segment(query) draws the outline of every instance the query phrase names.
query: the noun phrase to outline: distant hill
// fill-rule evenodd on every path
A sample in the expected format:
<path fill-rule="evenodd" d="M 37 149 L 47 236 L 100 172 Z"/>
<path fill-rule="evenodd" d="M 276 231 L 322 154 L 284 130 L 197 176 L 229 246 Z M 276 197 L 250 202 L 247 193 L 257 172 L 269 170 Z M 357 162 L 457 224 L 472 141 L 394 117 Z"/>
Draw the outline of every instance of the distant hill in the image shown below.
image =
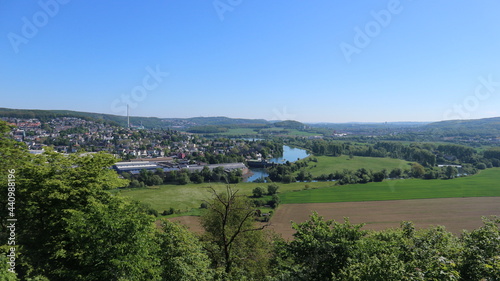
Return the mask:
<path fill-rule="evenodd" d="M 258 128 L 267 126 L 271 123 L 263 119 L 246 119 L 222 117 L 205 117 L 183 118 L 166 118 L 130 116 L 130 124 L 137 126 L 141 125 L 147 128 L 161 128 L 174 127 L 187 128 L 199 126 L 254 127 Z M 127 117 L 123 116 L 108 114 L 95 113 L 64 110 L 42 110 L 20 109 L 0 108 L 0 117 L 27 118 L 36 118 L 42 121 L 47 121 L 54 118 L 61 117 L 76 117 L 95 121 L 106 122 L 115 125 L 125 127 L 127 126 Z"/>
<path fill-rule="evenodd" d="M 287 120 L 285 121 L 276 122 L 273 124 L 275 127 L 279 127 L 289 129 L 303 129 L 307 126 L 306 125 L 300 122 L 291 120 Z"/>
<path fill-rule="evenodd" d="M 449 120 L 431 123 L 426 126 L 436 128 L 449 128 L 456 127 L 479 128 L 484 128 L 486 127 L 491 128 L 500 129 L 500 117 L 495 117 L 491 118 L 476 119 L 464 120 Z"/>
<path fill-rule="evenodd" d="M 390 129 L 407 128 L 415 128 L 422 127 L 430 123 L 428 122 L 359 122 L 337 123 L 331 123 L 324 122 L 320 123 L 308 123 L 309 126 L 317 128 L 333 128 L 337 130 L 349 130 L 353 129 L 370 130 Z"/>
<path fill-rule="evenodd" d="M 178 129 L 185 130 L 193 129 L 194 130 L 205 129 L 224 131 L 224 128 L 256 128 L 279 127 L 289 129 L 303 129 L 304 127 L 325 128 L 333 128 L 337 130 L 368 129 L 377 130 L 382 129 L 407 128 L 418 128 L 419 131 L 427 131 L 434 134 L 445 135 L 471 135 L 500 136 L 500 117 L 468 120 L 450 120 L 430 123 L 426 122 L 398 122 L 376 123 L 324 123 L 306 124 L 296 121 L 291 120 L 281 121 L 269 121 L 262 119 L 253 119 L 218 117 L 169 118 L 145 117 L 130 116 L 130 123 L 136 126 L 142 125 L 146 128 L 170 128 L 174 127 Z M 76 117 L 94 121 L 103 122 L 113 125 L 127 127 L 127 120 L 126 116 L 65 110 L 42 110 L 20 109 L 0 108 L 0 117 L 31 118 L 36 118 L 42 121 L 46 121 L 58 117 Z"/>
<path fill-rule="evenodd" d="M 250 127 L 255 126 L 259 127 L 263 125 L 269 125 L 270 123 L 263 119 L 245 119 L 239 118 L 217 117 L 193 117 L 191 118 L 162 118 L 163 122 L 170 124 L 191 124 L 191 126 L 237 126 Z"/>
<path fill-rule="evenodd" d="M 450 120 L 431 123 L 425 126 L 425 129 L 437 132 L 440 132 L 447 135 L 453 135 L 457 134 L 468 135 L 500 135 L 500 117 L 495 117 L 493 118 L 474 119 L 468 120 Z"/>
<path fill-rule="evenodd" d="M 18 109 L 0 108 L 0 117 L 27 118 L 36 118 L 42 121 L 47 121 L 54 118 L 61 117 L 73 117 L 102 122 L 106 122 L 113 125 L 127 127 L 127 118 L 124 116 L 96 113 L 84 112 L 65 110 L 42 110 Z M 152 117 L 139 117 L 131 116 L 130 119 L 131 124 L 136 125 L 142 125 L 147 128 L 163 127 L 163 124 L 160 118 Z"/>

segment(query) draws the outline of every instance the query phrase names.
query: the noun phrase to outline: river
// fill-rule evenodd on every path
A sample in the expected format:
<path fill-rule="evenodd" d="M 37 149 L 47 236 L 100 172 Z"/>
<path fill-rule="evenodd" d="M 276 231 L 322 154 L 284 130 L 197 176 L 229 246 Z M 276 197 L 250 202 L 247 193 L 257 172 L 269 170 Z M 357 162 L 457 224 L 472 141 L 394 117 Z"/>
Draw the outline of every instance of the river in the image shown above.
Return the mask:
<path fill-rule="evenodd" d="M 269 159 L 269 163 L 270 162 L 281 164 L 285 163 L 287 161 L 294 162 L 309 156 L 306 150 L 298 148 L 295 148 L 287 146 L 283 146 L 283 156 L 275 158 Z M 261 168 L 250 168 L 253 174 L 253 175 L 246 179 L 245 182 L 251 182 L 257 179 L 266 177 L 269 175 L 266 170 L 267 169 Z"/>

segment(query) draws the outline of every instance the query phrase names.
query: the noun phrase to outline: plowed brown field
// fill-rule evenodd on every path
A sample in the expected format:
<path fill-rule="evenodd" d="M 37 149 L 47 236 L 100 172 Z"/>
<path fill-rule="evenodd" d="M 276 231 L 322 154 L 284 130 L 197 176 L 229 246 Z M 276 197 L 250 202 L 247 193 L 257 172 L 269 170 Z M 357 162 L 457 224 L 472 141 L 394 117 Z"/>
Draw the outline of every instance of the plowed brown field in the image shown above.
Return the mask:
<path fill-rule="evenodd" d="M 500 197 L 478 197 L 474 198 L 453 198 L 383 201 L 328 203 L 292 204 L 281 205 L 271 220 L 271 228 L 282 235 L 286 239 L 291 239 L 294 232 L 289 221 L 300 222 L 307 220 L 310 214 L 315 211 L 326 219 L 334 219 L 338 222 L 343 222 L 343 217 L 349 217 L 350 223 L 366 223 L 363 229 L 380 230 L 399 227 L 401 221 L 412 221 L 418 229 L 434 225 L 443 225 L 449 231 L 459 235 L 464 228 L 470 230 L 480 227 L 482 223 L 481 216 L 500 215 Z"/>
<path fill-rule="evenodd" d="M 326 203 L 292 204 L 281 205 L 272 218 L 270 228 L 279 233 L 286 239 L 291 239 L 294 231 L 291 227 L 291 221 L 302 222 L 308 219 L 310 214 L 315 211 L 326 219 L 334 219 L 339 222 L 343 222 L 343 217 L 349 217 L 350 223 L 366 223 L 363 229 L 380 230 L 399 227 L 401 221 L 411 221 L 419 228 L 424 228 L 433 225 L 444 225 L 447 230 L 459 235 L 464 228 L 470 230 L 480 227 L 482 223 L 481 217 L 495 215 L 500 216 L 500 197 L 476 197 L 474 198 L 455 198 L 431 199 L 380 201 L 358 202 Z M 170 219 L 174 221 L 178 221 L 187 226 L 191 231 L 199 233 L 203 231 L 200 225 L 198 217 L 184 216 Z"/>

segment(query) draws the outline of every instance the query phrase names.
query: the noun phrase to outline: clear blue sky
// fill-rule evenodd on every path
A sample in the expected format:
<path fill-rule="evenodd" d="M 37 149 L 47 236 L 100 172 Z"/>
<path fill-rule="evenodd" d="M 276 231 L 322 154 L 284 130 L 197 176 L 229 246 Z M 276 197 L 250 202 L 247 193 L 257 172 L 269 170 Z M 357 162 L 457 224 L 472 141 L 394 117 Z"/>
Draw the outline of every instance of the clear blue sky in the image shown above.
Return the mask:
<path fill-rule="evenodd" d="M 500 115 L 500 2 L 496 0 L 468 1 L 426 1 L 422 0 L 380 1 L 283 0 L 263 1 L 238 0 L 194 1 L 145 0 L 141 1 L 64 0 L 16 1 L 0 0 L 0 107 L 31 109 L 62 109 L 123 115 L 125 103 L 129 103 L 131 115 L 142 116 L 172 117 L 224 116 L 241 118 L 292 119 L 304 122 L 344 122 L 429 121 L 492 117 Z"/>

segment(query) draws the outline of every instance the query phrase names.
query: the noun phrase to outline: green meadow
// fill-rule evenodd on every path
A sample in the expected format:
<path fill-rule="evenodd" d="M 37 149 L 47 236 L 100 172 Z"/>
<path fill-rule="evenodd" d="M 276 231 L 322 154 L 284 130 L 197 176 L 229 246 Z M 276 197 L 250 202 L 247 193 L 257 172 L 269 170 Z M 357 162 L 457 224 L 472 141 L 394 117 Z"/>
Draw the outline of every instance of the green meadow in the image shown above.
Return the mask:
<path fill-rule="evenodd" d="M 201 184 L 173 185 L 164 185 L 147 188 L 139 188 L 116 190 L 112 191 L 121 196 L 126 196 L 147 204 L 153 208 L 160 212 L 167 210 L 171 207 L 184 213 L 195 215 L 199 214 L 199 207 L 202 202 L 211 198 L 212 194 L 209 187 L 213 188 L 218 192 L 222 192 L 226 190 L 226 184 L 218 183 L 205 183 Z M 280 194 L 304 189 L 306 184 L 310 188 L 321 188 L 333 185 L 333 182 L 314 182 L 310 183 L 301 183 L 277 184 L 280 186 L 278 191 Z M 267 189 L 267 183 L 242 183 L 235 185 L 231 185 L 232 189 L 238 190 L 239 194 L 244 195 L 252 195 L 252 191 L 256 186 L 261 186 Z"/>
<path fill-rule="evenodd" d="M 213 135 L 216 135 L 232 136 L 247 135 L 257 135 L 258 133 L 252 128 L 230 128 L 227 132 L 221 133 L 217 133 Z"/>
<path fill-rule="evenodd" d="M 441 198 L 472 197 L 493 197 L 500 196 L 500 168 L 493 168 L 482 171 L 478 174 L 472 176 L 446 180 L 439 179 L 435 180 L 410 179 L 404 180 L 385 180 L 384 182 L 338 186 L 333 186 L 325 188 L 284 193 L 280 195 L 282 204 L 299 203 L 320 203 L 343 202 L 368 201 L 391 200 L 416 199 Z"/>
<path fill-rule="evenodd" d="M 487 197 L 500 196 L 500 168 L 493 168 L 482 171 L 477 175 L 449 180 L 424 180 L 418 179 L 396 180 L 387 180 L 377 183 L 373 183 L 336 186 L 334 182 L 299 182 L 287 184 L 279 184 L 279 195 L 281 199 L 281 204 L 298 203 L 321 203 L 367 201 L 417 199 L 465 197 Z M 160 213 L 171 208 L 181 211 L 181 215 L 200 215 L 199 207 L 202 202 L 211 198 L 212 194 L 208 187 L 212 187 L 218 192 L 224 192 L 227 185 L 220 183 L 205 184 L 165 185 L 149 188 L 127 189 L 114 191 L 117 195 L 129 197 L 149 205 Z M 242 183 L 230 186 L 242 195 L 251 195 L 254 188 L 258 186 L 267 187 L 267 183 Z"/>
<path fill-rule="evenodd" d="M 338 157 L 324 156 L 314 156 L 319 162 L 308 162 L 309 166 L 305 169 L 314 176 L 319 176 L 322 174 L 328 174 L 345 169 L 352 170 L 363 168 L 377 172 L 385 169 L 389 171 L 395 168 L 410 168 L 408 161 L 398 159 L 374 157 L 360 157 L 354 156 L 352 159 L 348 156 L 343 155 Z"/>

